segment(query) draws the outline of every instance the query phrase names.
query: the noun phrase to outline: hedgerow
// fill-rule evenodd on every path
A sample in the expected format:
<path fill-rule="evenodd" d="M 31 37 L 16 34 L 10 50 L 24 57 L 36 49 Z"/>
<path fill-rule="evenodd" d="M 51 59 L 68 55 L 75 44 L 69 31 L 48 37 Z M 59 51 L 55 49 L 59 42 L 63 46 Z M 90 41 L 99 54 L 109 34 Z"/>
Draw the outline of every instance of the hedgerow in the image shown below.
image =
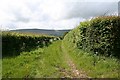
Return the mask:
<path fill-rule="evenodd" d="M 120 17 L 118 16 L 102 16 L 104 17 L 99 17 L 83 22 L 81 22 L 79 26 L 75 29 L 69 33 L 67 34 L 70 36 L 66 36 L 66 38 L 68 37 L 72 37 L 68 39 L 70 40 L 69 41 L 73 43 L 80 49 L 82 49 L 89 52 L 93 52 L 95 54 L 107 56 L 115 56 L 119 58 L 120 56 L 120 51 L 119 53 L 120 47 Z"/>
<path fill-rule="evenodd" d="M 19 55 L 20 52 L 25 51 L 30 51 L 30 50 L 38 47 L 42 47 L 47 46 L 51 43 L 51 39 L 54 40 L 54 38 L 57 38 L 53 36 L 37 35 L 29 34 L 25 34 L 13 32 L 2 32 L 2 54 L 3 56 L 10 55 L 8 56 L 13 55 Z"/>

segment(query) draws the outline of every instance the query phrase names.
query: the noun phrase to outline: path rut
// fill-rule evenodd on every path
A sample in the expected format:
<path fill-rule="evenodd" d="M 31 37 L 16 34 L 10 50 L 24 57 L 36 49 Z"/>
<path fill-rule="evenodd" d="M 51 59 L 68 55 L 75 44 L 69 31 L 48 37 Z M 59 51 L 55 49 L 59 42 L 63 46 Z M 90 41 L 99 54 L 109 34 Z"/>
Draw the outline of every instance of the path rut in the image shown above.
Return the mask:
<path fill-rule="evenodd" d="M 70 68 L 70 72 L 69 75 L 68 73 L 69 77 L 74 78 L 88 78 L 88 76 L 82 71 L 78 70 L 72 59 L 69 55 L 67 51 L 64 47 L 62 43 L 61 44 L 61 49 L 64 54 L 64 59 L 65 59 L 67 64 L 68 64 Z"/>

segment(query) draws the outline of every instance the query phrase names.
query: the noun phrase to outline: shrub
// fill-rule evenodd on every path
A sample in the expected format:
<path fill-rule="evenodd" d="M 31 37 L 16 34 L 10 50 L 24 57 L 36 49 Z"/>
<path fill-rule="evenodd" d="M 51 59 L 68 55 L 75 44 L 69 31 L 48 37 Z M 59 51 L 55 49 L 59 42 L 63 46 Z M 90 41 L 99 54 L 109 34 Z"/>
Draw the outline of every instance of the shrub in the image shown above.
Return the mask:
<path fill-rule="evenodd" d="M 98 17 L 89 21 L 81 22 L 79 26 L 75 29 L 72 31 L 71 31 L 69 35 L 71 34 L 71 40 L 68 41 L 72 41 L 71 42 L 76 44 L 76 48 L 77 47 L 86 51 L 90 51 L 94 53 L 94 54 L 98 54 L 108 56 L 112 55 L 118 57 L 119 59 L 120 55 L 119 51 L 120 49 L 120 17 L 118 16 L 106 16 L 102 17 Z"/>
<path fill-rule="evenodd" d="M 39 35 L 27 34 L 23 34 L 12 32 L 2 32 L 2 53 L 3 57 L 7 55 L 10 55 L 8 56 L 13 55 L 19 55 L 20 52 L 25 51 L 30 51 L 30 50 L 38 47 L 42 47 L 47 46 L 51 43 L 50 40 L 50 39 L 54 39 L 55 38 L 51 36 Z"/>

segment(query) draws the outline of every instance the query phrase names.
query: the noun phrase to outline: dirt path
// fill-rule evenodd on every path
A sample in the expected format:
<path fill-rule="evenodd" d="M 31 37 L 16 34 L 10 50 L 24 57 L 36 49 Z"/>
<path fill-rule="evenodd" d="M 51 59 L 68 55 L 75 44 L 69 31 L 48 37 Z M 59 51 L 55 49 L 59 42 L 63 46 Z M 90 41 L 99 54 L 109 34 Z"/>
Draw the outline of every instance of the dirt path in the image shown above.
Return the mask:
<path fill-rule="evenodd" d="M 86 74 L 84 73 L 83 72 L 83 71 L 78 70 L 76 67 L 76 66 L 72 60 L 73 59 L 69 56 L 68 52 L 67 52 L 61 42 L 61 49 L 64 54 L 64 59 L 65 59 L 67 64 L 69 65 L 70 69 L 69 77 L 70 76 L 72 78 L 88 78 Z"/>

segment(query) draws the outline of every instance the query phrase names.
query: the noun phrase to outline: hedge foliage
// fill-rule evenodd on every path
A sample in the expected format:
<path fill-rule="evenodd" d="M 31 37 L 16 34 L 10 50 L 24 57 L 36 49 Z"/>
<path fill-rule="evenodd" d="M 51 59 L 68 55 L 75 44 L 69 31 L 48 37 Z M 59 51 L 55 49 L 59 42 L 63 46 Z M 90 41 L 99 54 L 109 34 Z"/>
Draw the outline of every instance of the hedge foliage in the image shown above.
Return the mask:
<path fill-rule="evenodd" d="M 28 51 L 35 48 L 40 47 L 48 46 L 51 42 L 52 41 L 56 39 L 56 37 L 52 36 L 41 35 L 29 34 L 25 34 L 13 32 L 2 32 L 2 53 L 3 57 L 7 55 L 11 56 L 12 55 L 19 55 L 20 52 L 24 51 Z"/>
<path fill-rule="evenodd" d="M 79 26 L 68 34 L 69 36 L 66 37 L 71 37 L 71 40 L 68 41 L 72 41 L 70 42 L 75 43 L 77 47 L 84 50 L 89 52 L 93 52 L 94 54 L 98 54 L 108 56 L 115 56 L 119 58 L 120 58 L 120 50 L 119 52 L 120 48 L 120 17 L 116 16 L 105 16 L 101 17 L 97 17 L 93 19 L 83 22 L 81 22 Z"/>

